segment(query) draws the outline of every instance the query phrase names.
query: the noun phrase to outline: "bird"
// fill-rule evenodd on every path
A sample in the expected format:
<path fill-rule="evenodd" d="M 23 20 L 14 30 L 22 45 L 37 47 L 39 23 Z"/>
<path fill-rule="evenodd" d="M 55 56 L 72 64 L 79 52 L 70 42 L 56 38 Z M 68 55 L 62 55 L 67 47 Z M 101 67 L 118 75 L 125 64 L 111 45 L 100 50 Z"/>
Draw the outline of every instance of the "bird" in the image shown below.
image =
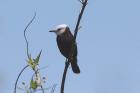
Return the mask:
<path fill-rule="evenodd" d="M 54 32 L 56 35 L 57 47 L 58 45 L 59 50 L 64 57 L 69 61 L 67 62 L 70 62 L 72 69 L 73 72 L 77 74 L 81 73 L 80 72 L 80 69 L 77 62 L 77 45 L 74 41 L 73 43 L 74 39 L 74 37 L 70 30 L 69 26 L 66 24 L 59 24 L 61 25 L 57 25 L 54 29 L 49 31 L 50 32 Z M 72 56 L 71 57 L 71 52 L 74 52 L 72 54 L 74 55 Z M 71 51 L 72 49 L 73 47 L 73 51 Z"/>

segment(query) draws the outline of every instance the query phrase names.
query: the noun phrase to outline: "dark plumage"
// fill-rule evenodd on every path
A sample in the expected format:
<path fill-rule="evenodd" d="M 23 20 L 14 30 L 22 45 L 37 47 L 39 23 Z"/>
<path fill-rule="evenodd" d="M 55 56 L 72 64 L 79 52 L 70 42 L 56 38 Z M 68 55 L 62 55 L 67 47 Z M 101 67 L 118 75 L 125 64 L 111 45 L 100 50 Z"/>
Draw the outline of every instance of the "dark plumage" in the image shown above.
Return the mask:
<path fill-rule="evenodd" d="M 77 64 L 77 46 L 75 42 L 73 48 L 74 46 L 74 50 L 73 53 L 74 51 L 73 56 L 74 54 L 73 58 L 69 58 L 70 56 L 70 52 L 71 54 L 73 40 L 74 38 L 70 31 L 68 27 L 66 27 L 66 31 L 62 34 L 57 36 L 57 44 L 60 51 L 62 55 L 66 57 L 67 59 L 68 57 L 68 60 L 71 64 L 73 72 L 76 73 L 80 73 L 80 70 Z"/>
<path fill-rule="evenodd" d="M 62 28 L 60 24 L 60 27 L 59 27 L 54 31 L 49 31 L 51 32 L 55 32 L 57 35 L 57 39 L 56 37 L 58 47 L 62 55 L 67 58 L 70 63 L 71 63 L 72 69 L 74 73 L 80 73 L 80 71 L 79 67 L 77 63 L 77 46 L 75 42 L 73 46 L 73 40 L 74 38 L 71 32 L 70 31 L 70 30 L 68 26 L 64 27 L 63 26 L 65 25 L 62 25 Z M 70 54 L 72 49 L 72 45 L 74 50 L 73 53 L 74 51 L 72 58 L 70 58 Z"/>

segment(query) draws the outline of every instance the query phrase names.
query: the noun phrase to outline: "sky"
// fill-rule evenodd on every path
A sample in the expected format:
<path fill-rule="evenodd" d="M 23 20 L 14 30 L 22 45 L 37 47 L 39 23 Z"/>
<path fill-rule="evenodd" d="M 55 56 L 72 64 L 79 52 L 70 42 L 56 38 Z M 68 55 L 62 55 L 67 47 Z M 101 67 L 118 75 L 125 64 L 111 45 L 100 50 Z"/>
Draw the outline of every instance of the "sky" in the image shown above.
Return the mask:
<path fill-rule="evenodd" d="M 140 25 L 140 11 L 139 13 L 140 5 L 139 7 L 140 1 L 138 0 L 89 0 L 88 4 L 86 8 L 80 25 L 82 27 L 78 33 L 77 39 L 78 49 L 78 63 L 81 70 L 81 73 L 77 75 L 72 72 L 71 67 L 68 70 L 65 89 L 66 93 L 140 93 Z M 65 63 L 64 64 L 65 59 L 59 52 L 56 42 L 56 38 L 55 34 L 49 33 L 48 31 L 58 25 L 63 23 L 68 24 L 72 32 L 73 32 L 77 19 L 81 5 L 77 0 L 0 0 L 0 60 L 0 93 L 13 93 L 14 88 L 14 84 L 19 73 L 22 68 L 27 65 L 26 46 L 25 41 L 23 36 L 23 32 L 26 26 L 33 16 L 35 11 L 37 13 L 36 18 L 33 23 L 28 29 L 27 35 L 29 42 L 29 52 L 31 53 L 32 57 L 36 57 L 40 50 L 42 49 L 42 54 L 40 59 L 40 63 L 39 67 L 47 67 L 41 70 L 41 75 L 47 77 L 47 80 L 44 86 L 47 87 L 57 84 L 56 88 L 55 93 L 60 93 L 60 88 L 62 75 Z M 18 84 L 19 87 L 22 87 L 21 82 L 25 82 L 29 81 L 32 71 L 29 67 L 22 75 Z M 18 93 L 25 93 L 24 91 L 18 90 Z M 44 92 L 50 93 L 52 90 L 47 90 Z"/>

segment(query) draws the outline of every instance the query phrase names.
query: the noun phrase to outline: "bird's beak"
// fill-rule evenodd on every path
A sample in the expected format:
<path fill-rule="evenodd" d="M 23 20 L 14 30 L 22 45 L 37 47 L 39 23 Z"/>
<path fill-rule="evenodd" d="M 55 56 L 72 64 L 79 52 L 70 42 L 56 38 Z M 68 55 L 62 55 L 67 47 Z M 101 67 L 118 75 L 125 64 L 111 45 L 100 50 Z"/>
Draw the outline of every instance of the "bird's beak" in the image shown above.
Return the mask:
<path fill-rule="evenodd" d="M 56 32 L 56 30 L 51 30 L 48 32 Z"/>

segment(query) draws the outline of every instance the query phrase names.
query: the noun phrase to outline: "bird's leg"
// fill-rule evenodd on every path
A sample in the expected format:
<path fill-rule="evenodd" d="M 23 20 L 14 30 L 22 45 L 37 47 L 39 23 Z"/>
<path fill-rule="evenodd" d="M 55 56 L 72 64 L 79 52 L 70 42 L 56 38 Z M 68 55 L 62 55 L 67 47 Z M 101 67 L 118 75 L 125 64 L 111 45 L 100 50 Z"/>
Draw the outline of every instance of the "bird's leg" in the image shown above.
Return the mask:
<path fill-rule="evenodd" d="M 66 57 L 65 65 L 68 66 L 69 64 L 69 62 L 67 58 Z"/>

